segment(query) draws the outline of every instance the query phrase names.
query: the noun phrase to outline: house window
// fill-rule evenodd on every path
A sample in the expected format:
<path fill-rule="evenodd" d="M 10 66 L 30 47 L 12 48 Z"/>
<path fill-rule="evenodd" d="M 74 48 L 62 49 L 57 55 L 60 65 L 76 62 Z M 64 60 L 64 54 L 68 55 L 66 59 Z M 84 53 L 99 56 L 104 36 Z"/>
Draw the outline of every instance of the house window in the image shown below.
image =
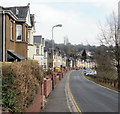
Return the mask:
<path fill-rule="evenodd" d="M 28 43 L 30 43 L 30 31 L 28 31 Z"/>
<path fill-rule="evenodd" d="M 14 23 L 10 22 L 10 40 L 13 40 L 13 24 Z"/>
<path fill-rule="evenodd" d="M 18 24 L 16 26 L 16 40 L 18 41 L 22 41 L 22 25 Z"/>
<path fill-rule="evenodd" d="M 41 56 L 43 54 L 42 51 L 42 45 L 41 48 Z"/>
<path fill-rule="evenodd" d="M 39 46 L 36 46 L 36 54 L 39 54 Z"/>

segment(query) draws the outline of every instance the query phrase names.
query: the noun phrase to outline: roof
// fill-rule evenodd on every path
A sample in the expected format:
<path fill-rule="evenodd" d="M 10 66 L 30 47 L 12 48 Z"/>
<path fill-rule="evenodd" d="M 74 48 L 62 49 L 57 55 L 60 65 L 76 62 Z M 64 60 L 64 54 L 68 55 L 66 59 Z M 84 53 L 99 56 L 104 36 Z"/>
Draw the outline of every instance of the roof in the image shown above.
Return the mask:
<path fill-rule="evenodd" d="M 28 13 L 29 7 L 30 6 L 19 6 L 15 7 L 8 7 L 4 9 L 7 10 L 11 10 L 16 16 L 17 17 L 20 19 L 26 19 Z"/>
<path fill-rule="evenodd" d="M 35 23 L 35 18 L 34 14 L 30 14 L 30 16 L 31 26 L 33 27 Z"/>
<path fill-rule="evenodd" d="M 42 42 L 42 35 L 35 35 L 37 36 L 33 36 L 33 43 L 36 44 L 41 44 Z"/>
<path fill-rule="evenodd" d="M 8 54 L 11 55 L 11 56 L 19 61 L 25 60 L 25 58 L 17 53 L 13 50 L 7 50 Z"/>

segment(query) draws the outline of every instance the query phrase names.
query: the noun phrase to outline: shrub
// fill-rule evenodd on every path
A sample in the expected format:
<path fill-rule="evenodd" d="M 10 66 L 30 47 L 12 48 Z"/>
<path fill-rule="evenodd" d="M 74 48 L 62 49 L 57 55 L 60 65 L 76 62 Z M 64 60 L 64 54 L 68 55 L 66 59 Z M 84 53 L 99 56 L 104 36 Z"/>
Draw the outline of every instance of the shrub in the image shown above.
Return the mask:
<path fill-rule="evenodd" d="M 11 65 L 7 64 L 9 65 L 4 65 L 2 71 L 3 69 L 3 74 L 4 76 L 2 78 L 2 103 L 3 107 L 4 107 L 10 110 L 11 112 L 11 110 L 16 111 L 18 110 L 18 107 L 15 106 L 16 102 L 16 97 L 15 90 L 14 90 L 12 85 L 16 84 L 15 83 L 15 78 L 14 80 L 15 74 L 15 73 L 11 67 Z"/>
<path fill-rule="evenodd" d="M 2 83 L 2 99 L 3 107 L 8 109 L 12 111 L 13 112 L 21 112 L 25 111 L 32 102 L 35 96 L 38 92 L 39 91 L 41 82 L 42 82 L 43 72 L 39 65 L 37 61 L 33 61 L 29 60 L 31 61 L 25 61 L 17 63 L 18 62 L 12 63 L 3 63 L 2 72 L 3 70 Z"/>
<path fill-rule="evenodd" d="M 47 74 L 48 75 L 53 75 L 53 71 L 50 69 L 48 69 Z"/>

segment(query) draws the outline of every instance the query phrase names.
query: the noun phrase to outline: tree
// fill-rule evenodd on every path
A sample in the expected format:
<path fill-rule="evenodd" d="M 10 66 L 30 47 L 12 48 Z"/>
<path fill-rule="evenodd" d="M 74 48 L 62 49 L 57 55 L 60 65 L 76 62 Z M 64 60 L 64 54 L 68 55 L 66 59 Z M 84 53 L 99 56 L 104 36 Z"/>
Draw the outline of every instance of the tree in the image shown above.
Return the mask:
<path fill-rule="evenodd" d="M 117 78 L 116 74 L 117 74 L 114 66 L 113 55 L 112 57 L 110 52 L 109 54 L 109 47 L 102 45 L 101 46 L 94 48 L 94 53 L 95 51 L 94 58 L 96 60 L 97 66 L 97 70 L 96 68 L 97 72 L 97 75 L 100 77 L 105 77 L 111 79 L 116 79 Z"/>
<path fill-rule="evenodd" d="M 85 62 L 87 58 L 87 54 L 85 48 L 82 53 L 82 58 Z"/>
<path fill-rule="evenodd" d="M 119 43 L 120 39 L 120 35 L 119 31 L 120 32 L 118 24 L 118 19 L 115 13 L 113 12 L 110 16 L 108 19 L 107 17 L 106 24 L 105 26 L 100 25 L 99 28 L 100 30 L 99 39 L 101 43 L 102 44 L 103 44 L 109 47 L 109 53 L 111 53 L 111 56 L 115 57 L 112 59 L 115 60 L 116 65 L 115 65 L 117 70 L 117 74 L 119 83 L 120 85 L 120 41 Z"/>

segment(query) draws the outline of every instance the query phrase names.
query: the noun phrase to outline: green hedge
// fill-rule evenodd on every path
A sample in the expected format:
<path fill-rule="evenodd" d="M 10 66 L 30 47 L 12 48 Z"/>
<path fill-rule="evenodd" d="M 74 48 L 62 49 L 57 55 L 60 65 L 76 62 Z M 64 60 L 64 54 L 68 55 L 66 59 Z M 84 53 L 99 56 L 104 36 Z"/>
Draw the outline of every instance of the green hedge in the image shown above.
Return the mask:
<path fill-rule="evenodd" d="M 2 66 L 2 99 L 2 103 L 3 107 L 11 111 L 12 112 L 24 112 L 32 102 L 35 96 L 38 92 L 40 88 L 40 85 L 42 81 L 43 76 L 43 72 L 39 65 L 37 61 L 23 61 L 25 62 L 21 62 L 17 63 L 18 62 L 12 63 L 3 63 Z"/>

